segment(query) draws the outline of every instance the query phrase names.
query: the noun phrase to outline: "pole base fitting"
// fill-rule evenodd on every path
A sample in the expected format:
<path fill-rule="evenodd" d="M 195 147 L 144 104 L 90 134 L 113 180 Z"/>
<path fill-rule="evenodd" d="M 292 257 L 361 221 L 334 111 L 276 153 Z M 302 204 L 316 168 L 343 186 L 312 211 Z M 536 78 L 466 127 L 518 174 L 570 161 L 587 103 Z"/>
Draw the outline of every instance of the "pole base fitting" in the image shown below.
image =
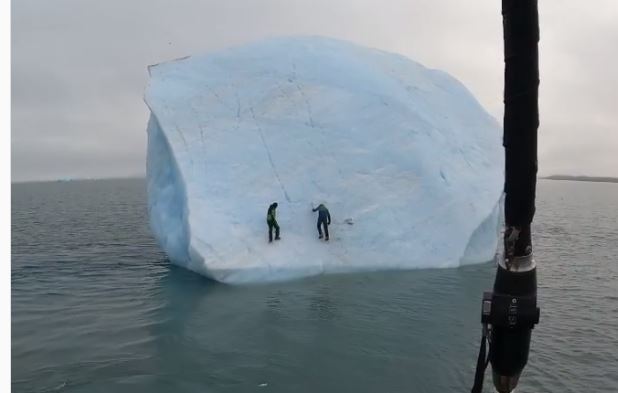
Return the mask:
<path fill-rule="evenodd" d="M 499 375 L 493 370 L 492 375 L 493 383 L 495 388 L 498 393 L 511 393 L 515 389 L 517 385 L 519 380 L 520 374 L 518 374 L 511 376 L 503 376 Z"/>
<path fill-rule="evenodd" d="M 537 305 L 537 293 L 536 270 L 532 254 L 515 258 L 516 263 L 512 266 L 510 270 L 501 263 L 498 264 L 493 291 L 484 292 L 481 310 L 481 322 L 483 326 L 483 332 L 472 393 L 482 393 L 483 375 L 488 364 L 491 364 L 492 370 L 493 383 L 498 393 L 510 393 L 517 385 L 528 358 L 532 330 L 539 321 L 540 311 Z M 488 343 L 489 351 L 485 350 Z"/>

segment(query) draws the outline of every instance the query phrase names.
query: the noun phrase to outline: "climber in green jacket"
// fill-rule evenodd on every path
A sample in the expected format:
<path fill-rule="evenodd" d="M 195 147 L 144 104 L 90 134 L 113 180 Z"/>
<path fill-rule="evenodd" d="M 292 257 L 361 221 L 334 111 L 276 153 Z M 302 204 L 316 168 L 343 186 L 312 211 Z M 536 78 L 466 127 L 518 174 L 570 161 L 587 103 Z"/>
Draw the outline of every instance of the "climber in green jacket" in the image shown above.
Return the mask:
<path fill-rule="evenodd" d="M 276 220 L 276 209 L 278 205 L 276 202 L 270 205 L 267 212 L 267 222 L 269 230 L 269 242 L 272 242 L 272 233 L 273 227 L 275 230 L 275 240 L 280 240 L 280 228 Z"/>

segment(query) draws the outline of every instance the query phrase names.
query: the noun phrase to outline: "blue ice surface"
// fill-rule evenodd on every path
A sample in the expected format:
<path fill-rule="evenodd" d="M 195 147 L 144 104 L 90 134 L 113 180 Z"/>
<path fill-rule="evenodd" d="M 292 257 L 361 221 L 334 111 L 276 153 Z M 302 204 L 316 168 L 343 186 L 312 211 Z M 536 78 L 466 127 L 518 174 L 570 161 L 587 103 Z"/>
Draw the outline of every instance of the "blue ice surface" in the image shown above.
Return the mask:
<path fill-rule="evenodd" d="M 151 112 L 148 128 L 148 190 L 150 222 L 154 235 L 172 262 L 222 282 L 239 283 L 274 281 L 326 273 L 453 266 L 489 261 L 496 251 L 500 218 L 499 210 L 504 161 L 500 127 L 461 83 L 443 71 L 429 69 L 403 56 L 323 37 L 291 37 L 271 39 L 214 53 L 174 60 L 149 67 L 150 79 L 144 98 Z M 324 202 L 332 214 L 331 243 L 317 240 L 316 215 L 310 208 Z M 277 212 L 283 239 L 270 245 L 267 240 L 266 209 L 274 201 L 280 203 Z"/>

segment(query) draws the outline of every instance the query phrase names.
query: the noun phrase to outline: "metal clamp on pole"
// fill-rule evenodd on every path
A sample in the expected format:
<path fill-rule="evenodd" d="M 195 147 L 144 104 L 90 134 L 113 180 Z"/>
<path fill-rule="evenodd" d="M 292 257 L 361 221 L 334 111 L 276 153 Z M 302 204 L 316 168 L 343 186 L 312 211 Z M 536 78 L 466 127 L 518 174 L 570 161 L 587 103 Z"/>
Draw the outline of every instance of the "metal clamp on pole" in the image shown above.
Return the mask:
<path fill-rule="evenodd" d="M 485 368 L 491 362 L 493 383 L 499 393 L 510 393 L 517 385 L 528 358 L 532 329 L 539 320 L 540 311 L 537 305 L 536 263 L 533 257 L 530 226 L 534 216 L 537 164 L 538 95 L 539 76 L 538 65 L 538 51 L 539 29 L 537 0 L 502 0 L 504 42 L 505 76 L 504 100 L 505 104 L 504 123 L 505 171 L 505 212 L 504 255 L 499 257 L 493 292 L 485 292 L 483 297 L 481 321 L 484 326 L 474 385 L 472 393 L 481 393 Z M 485 355 L 487 342 L 489 355 Z"/>

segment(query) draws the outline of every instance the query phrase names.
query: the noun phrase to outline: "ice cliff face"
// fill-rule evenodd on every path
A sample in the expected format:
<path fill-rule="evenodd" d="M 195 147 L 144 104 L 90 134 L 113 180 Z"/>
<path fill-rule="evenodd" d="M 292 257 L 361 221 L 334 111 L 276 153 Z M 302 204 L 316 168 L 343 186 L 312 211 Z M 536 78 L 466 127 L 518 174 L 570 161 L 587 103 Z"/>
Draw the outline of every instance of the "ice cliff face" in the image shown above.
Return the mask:
<path fill-rule="evenodd" d="M 323 273 L 430 267 L 451 267 L 490 260 L 496 249 L 503 166 L 500 125 L 488 115 L 463 85 L 443 71 L 429 69 L 404 57 L 327 38 L 303 37 L 274 39 L 202 56 L 194 56 L 152 66 L 145 99 L 150 109 L 147 174 L 150 223 L 157 240 L 173 262 L 222 282 L 237 283 L 281 280 Z M 330 243 L 317 240 L 316 215 L 310 207 L 324 201 L 332 216 Z M 283 240 L 269 244 L 267 240 L 266 209 L 274 200 L 280 204 L 277 213 Z"/>

